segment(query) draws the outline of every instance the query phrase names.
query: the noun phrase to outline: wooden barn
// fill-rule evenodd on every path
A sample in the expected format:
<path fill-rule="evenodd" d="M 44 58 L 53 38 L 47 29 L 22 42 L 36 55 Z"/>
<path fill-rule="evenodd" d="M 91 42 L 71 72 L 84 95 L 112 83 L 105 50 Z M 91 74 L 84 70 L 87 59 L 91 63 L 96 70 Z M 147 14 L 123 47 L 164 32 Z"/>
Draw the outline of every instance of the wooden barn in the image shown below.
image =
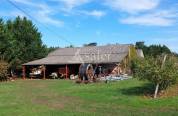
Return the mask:
<path fill-rule="evenodd" d="M 23 64 L 23 78 L 29 78 L 30 73 L 32 72 L 34 68 L 38 68 L 39 67 L 42 69 L 41 78 L 45 79 L 50 77 L 51 73 L 55 72 L 58 74 L 63 74 L 65 78 L 69 78 L 70 74 L 77 75 L 79 71 L 79 66 L 83 63 L 89 63 L 95 66 L 95 65 L 99 65 L 107 69 L 108 73 L 109 73 L 116 64 L 121 64 L 124 73 L 128 73 L 126 72 L 129 71 L 128 64 L 131 58 L 135 56 L 137 54 L 135 49 L 133 45 L 119 44 L 115 44 L 115 45 L 95 46 L 82 47 L 70 48 L 60 48 L 48 54 L 48 56 L 44 58 Z"/>

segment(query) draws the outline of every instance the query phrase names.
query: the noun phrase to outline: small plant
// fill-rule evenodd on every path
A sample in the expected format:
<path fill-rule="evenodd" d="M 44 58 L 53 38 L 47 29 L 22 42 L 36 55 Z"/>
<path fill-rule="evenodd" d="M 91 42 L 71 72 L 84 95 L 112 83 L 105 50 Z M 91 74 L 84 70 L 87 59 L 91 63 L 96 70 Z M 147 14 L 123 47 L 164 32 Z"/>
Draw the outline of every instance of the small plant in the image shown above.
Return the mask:
<path fill-rule="evenodd" d="M 8 63 L 3 60 L 0 60 L 0 81 L 7 81 L 7 80 L 8 74 L 7 76 L 8 72 Z"/>

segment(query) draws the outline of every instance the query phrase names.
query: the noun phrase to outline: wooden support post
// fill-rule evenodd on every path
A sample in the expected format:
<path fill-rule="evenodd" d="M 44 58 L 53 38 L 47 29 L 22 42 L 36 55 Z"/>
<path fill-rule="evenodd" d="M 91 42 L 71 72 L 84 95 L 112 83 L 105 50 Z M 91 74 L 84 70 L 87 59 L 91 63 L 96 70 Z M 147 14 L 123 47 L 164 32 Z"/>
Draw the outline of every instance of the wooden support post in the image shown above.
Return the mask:
<path fill-rule="evenodd" d="M 25 68 L 27 67 L 23 66 L 22 67 L 23 78 L 25 81 L 26 75 L 26 69 Z"/>
<path fill-rule="evenodd" d="M 68 65 L 66 63 L 66 80 L 68 77 Z"/>
<path fill-rule="evenodd" d="M 46 77 L 46 68 L 43 64 L 43 78 L 45 81 Z"/>

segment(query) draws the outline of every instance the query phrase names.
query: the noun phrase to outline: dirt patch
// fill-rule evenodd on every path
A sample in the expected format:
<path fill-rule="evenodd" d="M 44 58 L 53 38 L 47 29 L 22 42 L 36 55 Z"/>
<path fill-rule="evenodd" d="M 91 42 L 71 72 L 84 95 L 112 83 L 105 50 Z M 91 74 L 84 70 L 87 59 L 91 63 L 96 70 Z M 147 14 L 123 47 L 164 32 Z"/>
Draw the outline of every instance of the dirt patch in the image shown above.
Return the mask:
<path fill-rule="evenodd" d="M 178 83 L 174 85 L 170 87 L 169 87 L 165 90 L 160 91 L 157 96 L 159 98 L 166 98 L 178 96 Z M 145 91 L 141 92 L 143 93 L 143 98 L 146 99 L 153 99 L 154 95 L 154 89 L 150 90 L 152 91 Z"/>
<path fill-rule="evenodd" d="M 62 96 L 56 95 L 58 96 L 54 95 L 55 96 L 51 95 L 47 94 L 49 95 L 39 97 L 37 98 L 32 99 L 32 103 L 40 105 L 48 106 L 49 108 L 56 109 L 64 109 L 66 107 L 71 106 L 75 107 L 76 106 L 77 108 L 77 104 L 81 104 L 83 103 L 82 100 L 76 97 L 68 96 Z"/>
<path fill-rule="evenodd" d="M 60 109 L 64 108 L 64 103 L 63 103 L 59 101 L 55 101 L 55 102 L 52 100 L 51 100 L 44 98 L 36 98 L 32 100 L 32 103 L 40 105 L 48 106 L 49 108 L 56 109 Z"/>
<path fill-rule="evenodd" d="M 161 91 L 159 94 L 159 97 L 164 98 L 171 97 L 178 96 L 178 84 L 174 85 L 170 87 L 166 90 L 165 91 Z"/>

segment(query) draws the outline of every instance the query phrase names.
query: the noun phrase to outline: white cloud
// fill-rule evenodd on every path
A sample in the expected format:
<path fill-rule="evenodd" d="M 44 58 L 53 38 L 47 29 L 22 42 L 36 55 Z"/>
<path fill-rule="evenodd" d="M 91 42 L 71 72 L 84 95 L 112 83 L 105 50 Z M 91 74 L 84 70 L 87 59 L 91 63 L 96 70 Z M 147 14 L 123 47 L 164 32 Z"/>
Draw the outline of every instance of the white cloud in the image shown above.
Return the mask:
<path fill-rule="evenodd" d="M 31 0 L 14 0 L 12 1 L 24 4 L 32 4 Z"/>
<path fill-rule="evenodd" d="M 106 12 L 98 10 L 95 10 L 91 11 L 80 11 L 81 14 L 83 14 L 91 16 L 98 18 L 100 18 L 106 15 Z"/>
<path fill-rule="evenodd" d="M 25 4 L 26 5 L 28 9 L 31 9 L 28 12 L 26 11 L 28 13 L 35 19 L 42 23 L 58 26 L 63 26 L 64 22 L 60 20 L 55 19 L 50 15 L 53 15 L 55 11 L 55 10 L 48 6 L 47 4 L 43 3 L 38 3 L 31 0 L 15 0 L 13 1 L 17 2 L 21 4 Z M 14 16 L 19 16 L 17 15 L 24 16 L 25 16 L 23 12 L 15 11 L 14 13 L 14 11 L 10 13 Z M 31 10 L 32 9 L 34 10 Z"/>
<path fill-rule="evenodd" d="M 65 5 L 63 9 L 63 10 L 68 11 L 72 10 L 74 8 L 79 6 L 90 2 L 92 0 L 52 0 L 55 1 L 60 2 L 61 4 L 61 2 Z"/>
<path fill-rule="evenodd" d="M 64 24 L 64 22 L 59 20 L 57 20 L 53 18 L 52 18 L 48 15 L 52 12 L 51 11 L 47 9 L 45 9 L 38 11 L 35 15 L 36 19 L 41 22 L 44 23 L 51 24 L 57 26 L 63 26 Z"/>
<path fill-rule="evenodd" d="M 137 16 L 130 16 L 126 18 L 120 20 L 121 23 L 128 24 L 134 24 L 148 26 L 169 26 L 173 25 L 176 21 L 176 19 L 178 16 L 177 14 L 171 11 L 167 11 L 163 10 L 165 11 L 160 11 L 153 13 L 145 14 Z"/>
<path fill-rule="evenodd" d="M 106 0 L 106 4 L 105 2 L 106 5 L 111 7 L 113 9 L 126 12 L 131 13 L 135 13 L 144 11 L 149 10 L 156 8 L 159 4 L 160 0 Z"/>
<path fill-rule="evenodd" d="M 8 11 L 8 13 L 3 11 L 0 11 L 0 16 L 5 17 L 11 17 L 11 18 L 19 16 L 22 17 L 26 16 L 27 17 L 24 13 L 16 10 L 12 10 L 14 11 Z"/>
<path fill-rule="evenodd" d="M 176 10 L 172 8 L 168 10 L 162 10 L 160 9 L 159 5 L 161 1 L 162 0 L 106 0 L 105 4 L 115 10 L 124 12 L 126 13 L 125 18 L 123 18 L 119 19 L 120 22 L 124 24 L 133 24 L 145 26 L 170 26 L 174 25 L 177 21 L 176 20 L 178 19 L 178 15 Z M 160 10 L 158 10 L 159 8 Z"/>

